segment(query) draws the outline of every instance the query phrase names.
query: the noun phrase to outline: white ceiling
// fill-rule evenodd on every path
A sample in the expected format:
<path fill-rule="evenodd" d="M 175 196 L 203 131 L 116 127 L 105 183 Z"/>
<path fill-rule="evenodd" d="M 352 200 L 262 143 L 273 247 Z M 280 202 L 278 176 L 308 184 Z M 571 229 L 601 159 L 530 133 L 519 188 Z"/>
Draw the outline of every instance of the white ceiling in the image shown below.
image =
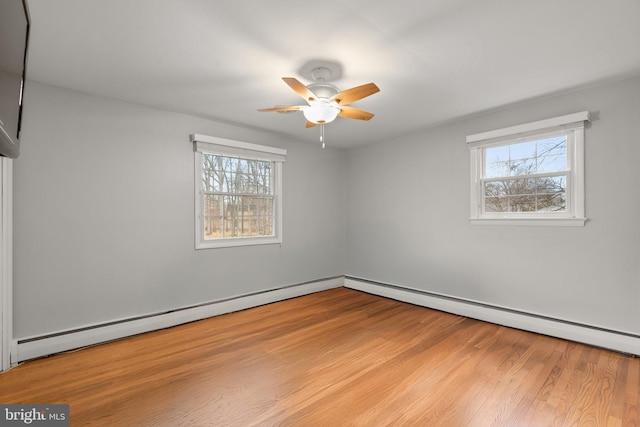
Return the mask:
<path fill-rule="evenodd" d="M 334 147 L 349 148 L 424 129 L 443 122 L 518 102 L 624 77 L 640 74 L 640 0 L 325 0 L 319 3 L 296 0 L 28 0 L 32 22 L 28 75 L 30 79 L 85 92 L 209 118 L 218 121 L 283 133 L 305 142 L 318 143 L 319 128 L 306 129 L 302 113 L 258 113 L 257 108 L 305 104 L 280 78 L 285 76 L 311 83 L 299 73 L 308 60 L 331 60 L 341 65 L 342 77 L 334 82 L 341 90 L 374 81 L 382 91 L 351 105 L 377 114 L 370 122 L 340 118 L 326 126 L 326 142 Z"/>

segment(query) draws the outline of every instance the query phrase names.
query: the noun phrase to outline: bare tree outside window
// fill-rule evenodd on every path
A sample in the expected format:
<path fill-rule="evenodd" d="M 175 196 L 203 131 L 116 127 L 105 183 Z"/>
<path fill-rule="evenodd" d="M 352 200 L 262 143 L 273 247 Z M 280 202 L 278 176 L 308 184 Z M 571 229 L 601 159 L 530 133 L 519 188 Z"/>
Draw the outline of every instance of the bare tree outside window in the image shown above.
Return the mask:
<path fill-rule="evenodd" d="M 484 189 L 484 212 L 565 212 L 567 208 L 566 188 L 567 184 L 567 135 L 562 135 L 548 138 L 500 146 L 485 148 Z"/>
<path fill-rule="evenodd" d="M 203 226 L 205 239 L 260 236 L 274 236 L 274 196 L 272 190 L 272 163 L 268 161 L 230 157 L 203 153 L 202 162 Z"/>

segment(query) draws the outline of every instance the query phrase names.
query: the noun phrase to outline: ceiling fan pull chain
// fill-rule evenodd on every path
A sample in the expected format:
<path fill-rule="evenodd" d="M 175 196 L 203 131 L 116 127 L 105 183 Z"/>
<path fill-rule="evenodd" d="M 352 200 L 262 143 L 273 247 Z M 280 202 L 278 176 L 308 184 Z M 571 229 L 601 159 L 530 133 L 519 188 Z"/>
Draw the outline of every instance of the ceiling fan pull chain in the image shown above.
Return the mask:
<path fill-rule="evenodd" d="M 322 148 L 325 148 L 324 135 L 324 125 L 326 124 L 322 123 L 320 125 L 321 130 L 320 141 L 322 144 Z"/>

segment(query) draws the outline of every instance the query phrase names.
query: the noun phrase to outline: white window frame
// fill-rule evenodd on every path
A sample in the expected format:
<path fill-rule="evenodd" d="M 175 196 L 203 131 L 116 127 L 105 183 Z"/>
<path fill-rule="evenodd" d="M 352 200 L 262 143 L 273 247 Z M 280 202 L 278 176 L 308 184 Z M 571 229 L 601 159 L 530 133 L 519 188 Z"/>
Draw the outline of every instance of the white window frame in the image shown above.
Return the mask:
<path fill-rule="evenodd" d="M 245 246 L 282 243 L 282 174 L 283 164 L 286 158 L 286 150 L 279 148 L 198 134 L 193 134 L 189 137 L 194 146 L 195 182 L 195 248 L 200 249 Z M 233 237 L 214 239 L 205 239 L 203 222 L 202 165 L 202 154 L 211 154 L 255 160 L 268 161 L 272 162 L 272 181 L 274 201 L 274 235 L 268 236 Z"/>
<path fill-rule="evenodd" d="M 587 219 L 585 215 L 584 186 L 584 130 L 585 122 L 589 120 L 589 111 L 583 111 L 558 117 L 486 132 L 470 135 L 466 139 L 470 152 L 470 223 L 476 225 L 539 225 L 562 226 L 584 226 Z M 565 132 L 567 136 L 567 211 L 560 212 L 483 212 L 483 177 L 485 161 L 484 157 L 485 149 L 491 147 L 514 144 L 519 142 L 542 138 L 546 136 Z"/>

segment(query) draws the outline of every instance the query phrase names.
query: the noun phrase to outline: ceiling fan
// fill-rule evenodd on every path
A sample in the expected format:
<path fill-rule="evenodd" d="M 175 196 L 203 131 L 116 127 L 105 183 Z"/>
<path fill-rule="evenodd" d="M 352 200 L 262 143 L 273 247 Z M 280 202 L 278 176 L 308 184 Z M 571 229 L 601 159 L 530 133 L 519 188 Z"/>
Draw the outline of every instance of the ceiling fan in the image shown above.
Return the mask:
<path fill-rule="evenodd" d="M 310 72 L 314 82 L 306 86 L 294 77 L 283 77 L 284 82 L 290 86 L 294 91 L 306 101 L 309 105 L 295 106 L 281 106 L 259 109 L 260 112 L 279 112 L 302 111 L 306 119 L 306 128 L 321 125 L 321 135 L 320 139 L 324 146 L 324 125 L 333 121 L 337 117 L 365 120 L 370 120 L 375 114 L 347 105 L 376 93 L 380 90 L 373 82 L 342 91 L 332 84 L 327 82 L 331 76 L 331 69 L 323 67 L 317 67 Z"/>

